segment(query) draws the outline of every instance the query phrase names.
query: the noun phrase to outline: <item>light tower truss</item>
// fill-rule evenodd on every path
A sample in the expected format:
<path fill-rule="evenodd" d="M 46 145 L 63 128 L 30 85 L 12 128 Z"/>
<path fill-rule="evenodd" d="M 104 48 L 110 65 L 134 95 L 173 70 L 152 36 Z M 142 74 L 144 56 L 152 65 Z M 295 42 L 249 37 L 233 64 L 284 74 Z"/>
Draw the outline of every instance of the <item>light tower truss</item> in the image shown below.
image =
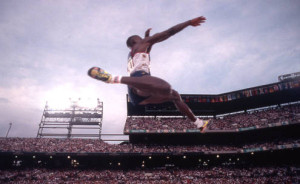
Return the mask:
<path fill-rule="evenodd" d="M 39 130 L 38 128 L 37 138 L 48 137 L 62 137 L 67 138 L 92 137 L 101 139 L 100 135 L 102 130 L 103 107 L 103 103 L 97 98 L 97 106 L 94 108 L 87 108 L 79 107 L 77 104 L 78 101 L 71 102 L 71 107 L 67 109 L 61 110 L 56 110 L 48 108 L 48 103 L 46 103 L 41 120 L 39 124 Z"/>

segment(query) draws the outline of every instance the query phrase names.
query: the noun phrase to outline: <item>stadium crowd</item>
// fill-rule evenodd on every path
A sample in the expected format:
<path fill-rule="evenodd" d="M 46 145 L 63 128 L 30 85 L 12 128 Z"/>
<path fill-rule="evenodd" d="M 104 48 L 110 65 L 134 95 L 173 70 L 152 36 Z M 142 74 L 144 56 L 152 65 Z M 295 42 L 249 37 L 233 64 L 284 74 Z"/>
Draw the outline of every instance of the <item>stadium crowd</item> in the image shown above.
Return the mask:
<path fill-rule="evenodd" d="M 132 184 L 139 183 L 149 183 L 153 184 L 170 183 L 179 183 L 183 184 L 196 183 L 214 183 L 218 184 L 229 183 L 270 183 L 274 184 L 279 183 L 298 183 L 300 178 L 297 174 L 297 169 L 299 173 L 299 168 L 293 167 L 251 167 L 247 168 L 225 167 L 211 167 L 207 168 L 201 168 L 193 170 L 180 169 L 176 169 L 138 170 L 82 170 L 60 169 L 56 170 L 35 168 L 37 169 L 13 170 L 0 170 L 0 183 L 58 183 L 121 183 L 123 184 L 128 183 Z"/>
<path fill-rule="evenodd" d="M 56 169 L 40 168 L 8 169 L 0 170 L 0 183 L 105 183 L 128 183 L 132 184 L 139 183 L 182 183 L 186 184 L 191 183 L 292 183 L 300 183 L 299 168 L 290 166 L 280 167 L 276 166 L 270 167 L 266 166 L 262 167 L 245 165 L 247 167 L 223 165 L 215 167 L 209 166 L 202 166 L 196 169 L 184 169 L 170 168 L 150 169 L 148 168 L 132 170 L 98 170 L 90 169 L 86 170 L 80 169 Z M 194 152 L 217 151 L 235 151 L 240 152 L 244 149 L 260 148 L 269 149 L 275 149 L 279 146 L 284 145 L 300 145 L 300 138 L 288 139 L 281 139 L 263 142 L 250 143 L 241 145 L 194 145 L 182 146 L 178 145 L 142 144 L 134 144 L 130 143 L 118 144 L 110 144 L 98 139 L 68 139 L 46 138 L 0 138 L 0 152 L 23 152 L 72 153 L 145 153 L 183 153 Z M 253 111 L 245 113 L 225 116 L 213 119 L 209 125 L 209 129 L 214 130 L 222 130 L 235 129 L 243 127 L 262 126 L 272 123 L 288 121 L 299 122 L 299 104 L 295 105 L 258 111 Z M 125 129 L 175 129 L 179 130 L 188 129 L 195 129 L 194 125 L 184 118 L 128 118 Z"/>
<path fill-rule="evenodd" d="M 21 152 L 47 152 L 51 153 L 56 152 L 69 152 L 82 153 L 89 152 L 112 153 L 116 153 L 120 152 L 125 153 L 177 153 L 191 152 L 218 151 L 240 151 L 247 148 L 257 148 L 276 149 L 277 146 L 282 145 L 287 145 L 296 144 L 300 145 L 300 139 L 291 139 L 278 141 L 274 140 L 271 142 L 254 143 L 237 146 L 239 145 L 191 145 L 187 146 L 173 145 L 143 144 L 109 144 L 101 140 L 95 139 L 67 139 L 45 138 L 0 138 L 0 152 Z"/>
<path fill-rule="evenodd" d="M 208 126 L 208 130 L 235 130 L 239 128 L 243 128 L 256 126 L 261 127 L 268 126 L 268 124 L 287 122 L 300 122 L 300 104 L 290 105 L 281 107 L 271 108 L 260 110 L 246 111 L 248 112 L 226 115 L 214 118 L 209 118 L 210 122 Z M 124 128 L 125 132 L 131 130 L 147 130 L 151 131 L 160 130 L 174 130 L 180 131 L 188 129 L 195 129 L 195 126 L 189 119 L 181 117 L 164 118 L 162 117 L 128 117 Z"/>

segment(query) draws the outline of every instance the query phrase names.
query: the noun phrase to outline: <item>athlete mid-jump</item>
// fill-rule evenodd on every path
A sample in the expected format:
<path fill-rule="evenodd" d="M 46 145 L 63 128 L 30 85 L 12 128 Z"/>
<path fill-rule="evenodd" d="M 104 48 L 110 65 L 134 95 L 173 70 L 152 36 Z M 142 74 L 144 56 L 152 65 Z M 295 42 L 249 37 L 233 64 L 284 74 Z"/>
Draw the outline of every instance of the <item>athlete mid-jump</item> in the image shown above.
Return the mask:
<path fill-rule="evenodd" d="M 128 66 L 127 68 L 130 76 L 113 76 L 102 69 L 97 67 L 91 68 L 88 72 L 89 76 L 107 83 L 119 83 L 128 85 L 128 93 L 131 103 L 135 105 L 157 104 L 172 101 L 180 112 L 185 115 L 202 131 L 204 130 L 208 123 L 208 121 L 204 121 L 195 117 L 195 116 L 188 106 L 182 100 L 178 92 L 173 89 L 169 83 L 161 79 L 150 75 L 150 51 L 153 45 L 165 40 L 189 26 L 200 26 L 200 24 L 205 22 L 206 18 L 201 16 L 174 26 L 165 31 L 149 36 L 150 29 L 147 30 L 144 39 L 137 35 L 130 36 L 127 40 L 127 46 L 131 49 L 128 60 Z"/>

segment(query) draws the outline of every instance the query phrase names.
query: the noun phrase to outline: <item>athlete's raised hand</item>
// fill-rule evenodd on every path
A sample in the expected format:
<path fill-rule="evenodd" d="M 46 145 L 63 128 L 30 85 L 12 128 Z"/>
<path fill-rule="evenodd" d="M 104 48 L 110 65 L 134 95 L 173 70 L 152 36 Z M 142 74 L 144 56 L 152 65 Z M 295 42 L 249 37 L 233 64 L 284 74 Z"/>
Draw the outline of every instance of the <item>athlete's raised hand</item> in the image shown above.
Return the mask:
<path fill-rule="evenodd" d="M 150 33 L 150 32 L 152 28 L 150 28 L 146 30 L 145 34 L 145 38 L 148 37 L 149 37 Z"/>
<path fill-rule="evenodd" d="M 190 25 L 193 26 L 200 26 L 202 22 L 203 23 L 204 23 L 206 19 L 206 18 L 202 16 L 200 17 L 195 18 L 191 20 L 190 21 Z"/>
<path fill-rule="evenodd" d="M 150 28 L 146 30 L 145 34 L 145 38 L 149 37 L 150 35 L 150 31 L 153 29 L 151 28 Z M 147 51 L 149 54 L 152 48 L 152 46 L 151 46 L 147 48 Z"/>

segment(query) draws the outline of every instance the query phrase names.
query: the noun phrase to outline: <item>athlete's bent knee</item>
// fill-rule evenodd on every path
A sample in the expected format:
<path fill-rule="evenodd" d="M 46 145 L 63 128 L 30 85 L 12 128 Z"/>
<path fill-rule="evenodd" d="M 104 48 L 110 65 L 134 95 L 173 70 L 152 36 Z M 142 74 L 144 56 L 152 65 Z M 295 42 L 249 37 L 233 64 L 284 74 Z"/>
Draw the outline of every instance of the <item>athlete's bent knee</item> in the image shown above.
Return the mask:
<path fill-rule="evenodd" d="M 172 89 L 171 93 L 171 97 L 173 101 L 181 101 L 182 100 L 180 95 L 176 90 Z"/>

